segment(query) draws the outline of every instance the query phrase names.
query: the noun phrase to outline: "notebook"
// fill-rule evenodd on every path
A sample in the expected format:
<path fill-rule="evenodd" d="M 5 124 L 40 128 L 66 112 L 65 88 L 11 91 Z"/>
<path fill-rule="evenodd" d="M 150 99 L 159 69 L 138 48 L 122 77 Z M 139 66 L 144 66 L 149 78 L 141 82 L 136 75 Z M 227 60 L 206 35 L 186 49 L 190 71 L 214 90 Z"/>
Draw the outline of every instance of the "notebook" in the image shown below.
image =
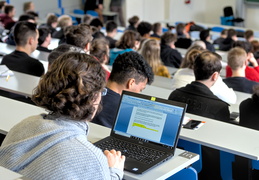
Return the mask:
<path fill-rule="evenodd" d="M 162 99 L 146 95 L 124 91 L 123 91 L 116 117 L 110 136 L 107 137 L 95 143 L 95 145 L 103 150 L 107 149 L 110 150 L 114 149 L 122 152 L 122 154 L 126 156 L 124 170 L 137 174 L 141 174 L 153 167 L 173 157 L 177 145 L 178 139 L 187 105 L 183 103 Z"/>

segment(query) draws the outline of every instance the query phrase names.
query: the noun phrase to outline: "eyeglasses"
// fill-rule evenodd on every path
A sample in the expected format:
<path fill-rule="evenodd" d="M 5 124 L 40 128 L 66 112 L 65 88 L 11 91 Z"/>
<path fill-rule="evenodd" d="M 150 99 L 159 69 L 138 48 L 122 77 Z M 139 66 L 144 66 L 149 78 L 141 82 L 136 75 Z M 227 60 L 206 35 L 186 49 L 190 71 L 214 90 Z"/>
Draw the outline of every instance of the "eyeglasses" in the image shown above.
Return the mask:
<path fill-rule="evenodd" d="M 107 88 L 103 88 L 103 90 L 101 92 L 101 96 L 106 96 L 107 92 Z"/>

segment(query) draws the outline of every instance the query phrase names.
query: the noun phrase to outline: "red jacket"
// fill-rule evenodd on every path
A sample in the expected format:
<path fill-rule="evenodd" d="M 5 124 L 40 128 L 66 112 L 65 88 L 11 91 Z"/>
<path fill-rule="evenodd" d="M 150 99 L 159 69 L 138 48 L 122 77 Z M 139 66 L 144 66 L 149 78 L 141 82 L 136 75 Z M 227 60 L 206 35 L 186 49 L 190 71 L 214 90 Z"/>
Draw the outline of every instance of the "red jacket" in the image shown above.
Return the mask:
<path fill-rule="evenodd" d="M 247 79 L 254 81 L 259 82 L 259 66 L 255 67 L 246 66 L 245 73 Z M 226 77 L 231 77 L 232 75 L 232 71 L 230 67 L 228 65 L 226 68 Z"/>

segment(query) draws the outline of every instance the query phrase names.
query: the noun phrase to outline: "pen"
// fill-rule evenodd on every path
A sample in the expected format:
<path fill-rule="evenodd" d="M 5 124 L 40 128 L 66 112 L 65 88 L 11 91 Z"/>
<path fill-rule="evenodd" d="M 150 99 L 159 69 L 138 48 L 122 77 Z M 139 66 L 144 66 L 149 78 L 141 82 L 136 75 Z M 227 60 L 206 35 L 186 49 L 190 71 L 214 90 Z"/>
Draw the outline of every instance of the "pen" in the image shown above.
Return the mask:
<path fill-rule="evenodd" d="M 7 83 L 10 77 L 9 73 L 6 78 Z"/>

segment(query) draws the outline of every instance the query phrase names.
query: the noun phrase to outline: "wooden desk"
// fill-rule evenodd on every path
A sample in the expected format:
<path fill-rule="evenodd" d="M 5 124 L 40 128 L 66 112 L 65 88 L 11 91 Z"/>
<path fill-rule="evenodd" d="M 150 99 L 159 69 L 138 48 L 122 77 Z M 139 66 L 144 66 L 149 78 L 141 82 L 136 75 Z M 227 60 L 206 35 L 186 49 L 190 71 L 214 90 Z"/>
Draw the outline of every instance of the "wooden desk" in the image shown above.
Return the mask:
<path fill-rule="evenodd" d="M 3 107 L 0 108 L 1 119 L 0 132 L 6 134 L 11 128 L 13 126 L 18 123 L 23 119 L 32 115 L 40 114 L 45 112 L 43 109 L 36 106 L 31 105 L 16 101 L 11 99 L 5 98 L 0 96 L 0 100 Z M 177 149 L 174 157 L 166 162 L 154 168 L 147 172 L 142 175 L 136 175 L 129 172 L 125 172 L 124 178 L 128 180 L 139 179 L 165 179 L 180 171 L 195 162 L 199 159 L 198 155 L 194 156 L 190 159 L 185 158 L 178 155 L 184 152 L 183 150 Z M 98 124 L 89 123 L 90 128 L 90 132 L 88 138 L 90 142 L 95 142 L 109 135 L 110 133 L 110 129 L 102 126 L 96 125 Z M 10 114 L 10 109 L 12 111 Z"/>
<path fill-rule="evenodd" d="M 14 75 L 10 77 L 8 81 L 6 81 L 6 77 L 0 77 L 0 89 L 5 91 L 21 95 L 31 97 L 33 89 L 37 86 L 40 79 L 39 77 L 26 74 L 18 72 L 13 71 Z"/>

